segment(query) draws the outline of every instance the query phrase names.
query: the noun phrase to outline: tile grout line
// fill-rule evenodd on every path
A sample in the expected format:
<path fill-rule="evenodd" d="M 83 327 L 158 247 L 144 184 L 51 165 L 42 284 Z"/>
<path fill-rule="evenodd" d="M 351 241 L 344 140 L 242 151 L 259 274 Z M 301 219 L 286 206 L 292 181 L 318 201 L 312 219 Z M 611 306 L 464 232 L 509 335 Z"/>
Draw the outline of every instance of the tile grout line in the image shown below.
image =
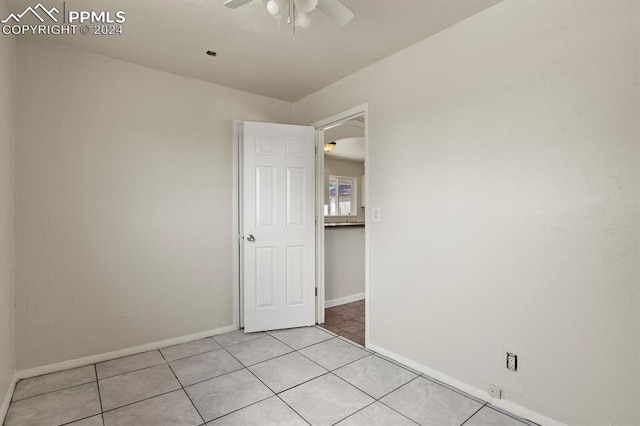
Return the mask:
<path fill-rule="evenodd" d="M 245 341 L 226 346 L 220 345 L 213 336 L 184 343 L 182 345 L 210 338 L 221 347 L 172 360 L 175 362 L 223 349 L 230 356 L 238 362 L 241 367 L 236 370 L 187 385 L 183 385 L 163 353 L 160 348 L 154 350 L 160 352 L 163 362 L 99 379 L 96 365 L 101 363 L 90 364 L 93 368 L 95 376 L 93 380 L 10 402 L 11 404 L 70 389 L 96 382 L 100 412 L 92 415 L 63 424 L 66 425 L 100 415 L 102 422 L 104 426 L 104 413 L 110 412 L 168 394 L 180 390 L 185 394 L 204 423 L 199 426 L 206 424 L 202 415 L 187 392 L 185 388 L 240 371 L 246 370 L 274 394 L 212 420 L 224 417 L 269 399 L 274 396 L 276 397 L 307 423 L 309 423 L 303 416 L 286 402 L 280 395 L 328 374 L 332 375 L 363 394 L 373 399 L 371 403 L 338 421 L 343 421 L 348 418 L 378 402 L 412 422 L 413 420 L 383 402 L 382 399 L 415 381 L 420 378 L 424 378 L 430 382 L 482 405 L 460 425 L 465 424 L 479 412 L 486 407 L 524 424 L 530 424 L 528 420 L 519 418 L 512 414 L 493 407 L 488 403 L 465 393 L 460 390 L 430 377 L 362 346 L 342 335 L 336 335 L 332 331 L 315 324 L 307 328 L 315 328 L 327 334 L 329 338 L 297 349 L 272 334 L 262 332 L 262 336 Z M 178 383 L 180 388 L 146 398 L 105 411 L 101 400 L 100 381 L 161 366 L 167 365 Z M 374 356 L 406 371 L 416 375 L 416 377 L 384 394 L 378 399 L 335 373 L 339 369 L 365 359 L 370 356 Z M 276 393 L 249 368 L 266 363 L 293 353 L 297 353 L 322 369 L 324 373 Z M 329 342 L 337 338 L 365 352 L 364 356 L 330 370 L 307 356 L 300 351 Z M 229 348 L 263 339 L 268 336 L 272 337 L 278 342 L 292 350 L 250 365 L 246 365 L 230 352 Z M 153 352 L 153 350 L 122 357 L 115 360 Z M 71 371 L 77 368 L 71 368 L 63 371 Z"/>
<path fill-rule="evenodd" d="M 326 371 L 326 369 L 325 368 L 325 372 L 322 374 L 313 378 L 309 379 L 283 390 L 275 394 L 278 395 L 279 397 L 279 395 L 299 387 L 312 381 L 318 379 L 331 373 L 330 371 Z"/>
<path fill-rule="evenodd" d="M 157 350 L 163 358 L 164 362 L 146 367 L 111 376 L 101 379 L 104 380 L 109 379 L 123 375 L 144 370 L 163 365 L 167 365 L 178 382 L 181 388 L 185 393 L 196 410 L 204 422 L 203 417 L 191 399 L 186 391 L 185 386 L 188 387 L 208 381 L 239 371 L 243 369 L 248 369 L 245 365 L 236 358 L 226 349 L 231 347 L 261 339 L 271 335 L 264 333 L 266 335 L 259 337 L 244 342 L 240 342 L 232 345 L 224 346 L 220 345 L 220 347 L 216 349 L 188 356 L 183 358 L 179 358 L 171 362 L 177 361 L 190 358 L 207 353 L 209 353 L 224 349 L 227 353 L 239 362 L 242 367 L 238 369 L 216 376 L 185 385 L 178 379 L 169 362 L 165 358 L 160 349 Z M 104 411 L 103 413 L 112 411 L 131 405 L 173 392 L 180 389 L 174 389 L 174 390 L 166 392 L 147 398 Z M 263 362 L 295 352 L 293 348 L 292 351 L 264 361 Z M 218 344 L 219 344 L 213 337 L 209 337 L 212 339 Z M 253 366 L 261 363 L 250 365 Z M 76 385 L 72 387 L 80 386 L 81 385 Z M 203 340 L 202 338 L 197 340 Z M 146 352 L 152 352 L 151 350 Z M 135 356 L 136 354 L 129 356 Z M 126 358 L 125 356 L 120 358 Z M 91 383 L 89 382 L 84 384 Z"/>
<path fill-rule="evenodd" d="M 371 403 L 341 420 L 340 420 L 334 424 L 336 424 L 341 422 L 349 418 L 371 406 L 377 403 L 381 404 L 385 407 L 390 409 L 404 418 L 415 424 L 419 426 L 419 423 L 416 422 L 405 415 L 396 410 L 381 402 L 381 401 L 377 399 Z"/>
<path fill-rule="evenodd" d="M 97 380 L 104 380 L 135 372 L 162 365 L 167 363 L 163 356 L 163 361 L 159 363 L 150 365 L 121 373 L 116 374 L 105 377 L 99 378 L 101 377 L 97 377 Z M 135 354 L 131 356 L 139 355 L 140 354 Z M 160 355 L 162 356 L 161 352 Z M 159 349 L 158 352 L 160 352 Z M 145 353 L 147 352 L 142 352 Z"/>
<path fill-rule="evenodd" d="M 339 376 L 332 371 L 330 374 L 337 378 L 341 381 L 356 389 L 356 390 L 361 392 L 375 401 L 379 400 L 365 391 L 359 388 L 358 387 Z"/>
<path fill-rule="evenodd" d="M 89 416 L 78 419 L 76 419 L 66 423 L 64 423 L 60 426 L 68 425 L 73 423 L 91 418 L 96 416 L 100 416 L 103 426 L 104 426 L 104 419 L 102 415 L 103 411 L 103 409 L 99 385 L 97 377 L 97 369 L 96 364 L 92 364 L 91 366 L 93 366 L 96 379 L 95 382 L 96 382 L 96 386 L 98 393 L 98 399 L 100 406 L 100 413 L 91 415 Z M 91 383 L 93 382 L 87 382 L 89 383 L 84 383 L 86 384 Z M 82 368 L 84 367 L 79 367 Z M 79 386 L 81 385 L 76 385 Z M 65 388 L 68 389 L 70 388 Z M 60 389 L 63 390 L 65 389 Z"/>
<path fill-rule="evenodd" d="M 114 378 L 133 373 L 142 372 L 140 371 L 147 370 L 153 368 L 159 367 L 164 365 L 168 365 L 167 361 L 162 361 L 164 362 L 160 363 L 141 368 L 116 375 L 98 379 L 98 381 L 102 381 L 109 380 Z"/>
<path fill-rule="evenodd" d="M 99 414 L 95 414 L 85 417 L 84 417 L 60 424 L 58 425 L 61 426 L 66 426 L 71 425 L 74 423 L 92 418 L 93 417 L 102 416 L 102 413 L 97 413 Z"/>
<path fill-rule="evenodd" d="M 514 419 L 515 420 L 528 426 L 540 426 L 539 424 L 527 419 L 520 417 L 517 416 L 507 411 L 505 411 L 487 402 L 484 406 L 488 409 L 490 409 L 499 413 L 505 415 Z"/>
<path fill-rule="evenodd" d="M 295 413 L 301 418 L 308 424 L 311 425 L 305 418 L 288 404 L 275 392 L 271 388 L 252 372 L 247 366 L 243 367 L 268 389 L 274 394 L 268 398 L 263 399 L 254 403 L 238 409 L 232 412 L 225 414 L 225 416 L 233 413 L 241 410 L 248 407 L 259 403 L 274 396 L 276 397 L 286 405 Z M 227 351 L 229 354 L 231 356 L 243 365 L 241 361 L 234 356 L 234 355 Z M 218 418 L 225 417 L 222 416 Z"/>
<path fill-rule="evenodd" d="M 263 334 L 263 336 L 258 337 L 256 336 L 255 338 L 241 342 L 235 343 L 230 345 L 224 346 L 214 339 L 221 347 L 221 349 L 224 349 L 242 344 L 251 342 L 257 340 L 262 339 L 271 335 L 265 332 L 257 332 Z M 240 330 L 235 330 L 237 331 L 244 330 L 242 329 L 238 329 Z M 244 334 L 248 334 L 250 333 L 246 333 Z"/>
<path fill-rule="evenodd" d="M 128 403 L 111 409 L 105 410 L 102 414 L 112 413 L 110 412 L 116 411 L 122 408 L 126 407 L 139 403 L 144 402 L 157 397 L 166 395 L 175 392 L 182 390 L 180 389 L 173 389 L 173 390 L 161 393 L 160 394 L 149 397 L 134 402 Z"/>
<path fill-rule="evenodd" d="M 292 348 L 295 352 L 324 370 L 325 373 L 305 381 L 297 384 L 280 392 L 275 394 L 278 398 L 294 412 L 307 423 L 310 425 L 311 423 L 306 419 L 297 411 L 286 402 L 280 395 L 281 394 L 288 391 L 296 388 L 313 380 L 318 379 L 326 375 L 331 374 L 331 371 L 313 360 L 309 358 L 300 352 L 300 350 L 308 348 L 337 338 L 337 336 L 309 345 L 305 347 L 298 350 Z M 283 342 L 285 345 L 290 346 Z"/>
<path fill-rule="evenodd" d="M 95 364 L 93 364 L 95 376 L 96 378 L 96 385 L 98 392 L 98 397 L 100 405 L 100 414 L 102 418 L 102 414 L 104 411 L 103 403 L 102 402 L 100 388 L 100 384 L 98 378 L 97 369 L 97 365 Z M 104 423 L 104 418 L 103 420 L 103 425 Z"/>
<path fill-rule="evenodd" d="M 301 417 L 308 423 L 306 419 L 285 401 L 280 396 L 280 394 L 291 390 L 327 375 L 332 375 L 352 387 L 373 399 L 371 403 L 362 408 L 363 409 L 370 405 L 374 404 L 378 400 L 374 397 L 370 395 L 344 379 L 336 375 L 333 371 L 374 355 L 374 352 L 369 352 L 364 356 L 341 366 L 331 370 L 319 364 L 314 360 L 309 358 L 300 352 L 300 350 L 324 343 L 331 340 L 338 339 L 344 341 L 343 339 L 339 339 L 340 335 L 305 347 L 294 351 L 315 364 L 324 369 L 326 373 L 320 375 L 300 383 L 296 385 L 281 391 L 281 392 L 275 394 L 278 398 Z M 259 380 L 273 392 L 271 388 L 258 377 L 255 377 Z M 356 413 L 353 413 L 348 416 L 339 420 L 337 423 L 346 419 Z M 264 363 L 277 358 L 281 356 L 279 356 L 263 361 Z M 255 376 L 255 375 L 248 367 L 247 369 Z M 281 342 L 290 347 L 286 343 Z M 252 366 L 260 364 L 260 363 L 252 365 Z M 411 380 L 415 380 L 418 376 Z M 361 348 L 357 348 L 362 350 Z"/>
<path fill-rule="evenodd" d="M 391 407 L 380 400 L 376 401 L 379 402 L 381 404 L 385 407 L 393 411 L 401 416 L 418 425 L 420 425 L 418 422 L 410 418 L 406 415 L 395 409 L 396 408 Z"/>
<path fill-rule="evenodd" d="M 182 344 L 170 346 L 158 349 L 158 350 L 161 354 L 165 360 L 165 362 L 169 363 L 189 358 L 222 349 L 222 346 L 217 343 L 211 336 L 210 338 L 200 339 L 194 341 L 188 342 Z M 212 339 L 219 347 L 209 350 L 177 358 L 171 360 L 171 361 L 167 360 L 163 353 L 162 354 L 162 349 L 166 349 L 175 346 L 185 345 L 190 343 L 197 342 L 201 340 L 205 340 L 207 339 Z"/>
<path fill-rule="evenodd" d="M 420 424 L 414 420 L 410 418 L 406 415 L 399 411 L 382 401 L 383 398 L 398 390 L 403 387 L 420 378 L 420 376 L 417 376 L 408 382 L 402 385 L 390 392 L 384 395 L 379 399 L 377 401 L 381 404 L 402 416 L 413 422 L 417 424 Z"/>
<path fill-rule="evenodd" d="M 338 369 L 348 365 L 372 355 L 372 353 L 368 353 L 368 354 L 362 357 L 335 368 L 334 369 L 330 369 L 328 368 L 323 366 L 314 360 L 302 353 L 298 351 L 295 352 L 297 352 L 304 357 L 319 366 L 326 370 L 330 373 Z M 343 340 L 338 337 L 337 337 L 333 339 L 329 339 L 325 341 L 319 343 L 323 343 L 336 339 Z M 311 345 L 306 348 L 302 348 L 305 349 L 309 348 L 316 345 Z"/>
<path fill-rule="evenodd" d="M 459 425 L 462 426 L 465 424 L 481 410 L 485 407 L 486 404 L 484 404 L 479 408 L 465 420 Z"/>
<path fill-rule="evenodd" d="M 18 402 L 20 402 L 39 397 L 53 393 L 65 390 L 67 390 L 80 386 L 86 385 L 95 382 L 97 382 L 97 380 L 92 380 L 87 382 L 61 388 L 56 390 L 50 391 L 24 398 L 16 400 L 11 400 L 11 404 Z M 37 376 L 35 377 L 39 377 L 41 376 Z"/>
<path fill-rule="evenodd" d="M 295 348 L 284 341 L 280 339 L 278 339 L 278 337 L 271 334 L 269 334 L 269 335 L 290 348 L 294 351 L 298 351 L 314 345 L 322 343 L 333 338 L 333 336 L 323 330 L 320 330 L 324 333 L 328 334 L 330 337 L 324 340 L 314 343 L 305 346 L 300 348 Z M 319 328 L 314 325 L 315 326 L 309 326 L 307 327 L 308 329 L 315 328 Z"/>
<path fill-rule="evenodd" d="M 176 374 L 171 367 L 171 366 L 162 352 L 160 350 L 160 353 L 163 358 L 167 364 L 168 367 L 171 372 L 180 386 L 181 389 L 188 399 L 196 411 L 203 422 L 202 425 L 203 425 L 207 424 L 202 415 L 189 395 L 184 387 L 184 386 L 177 376 Z"/>
<path fill-rule="evenodd" d="M 342 335 L 338 335 L 337 338 L 338 338 L 369 353 L 373 354 L 375 352 L 367 348 L 363 345 L 361 345 L 354 341 L 349 339 L 346 337 Z"/>
<path fill-rule="evenodd" d="M 296 350 L 278 339 L 270 334 L 265 334 L 269 337 L 271 337 L 291 350 L 289 352 L 283 353 L 259 362 L 248 365 L 246 365 L 236 357 L 232 353 L 228 351 L 227 352 L 242 365 L 247 369 L 254 366 L 261 364 L 268 361 L 288 355 L 296 351 Z M 244 343 L 249 343 L 253 341 L 243 342 Z M 236 344 L 232 346 L 237 346 Z"/>
<path fill-rule="evenodd" d="M 191 341 L 176 345 L 167 346 L 162 348 L 142 352 L 102 362 L 100 364 L 118 360 L 142 354 L 156 351 L 159 352 L 166 364 L 194 357 L 200 355 L 217 351 L 225 348 L 216 341 L 213 336 L 205 338 Z M 167 348 L 207 339 L 211 339 L 221 347 L 207 351 L 182 357 L 168 362 L 161 350 Z M 158 363 L 129 371 L 105 377 L 99 378 L 97 376 L 97 369 L 96 374 L 97 380 L 103 380 L 147 369 L 155 366 L 162 365 L 162 363 Z M 267 337 L 266 332 L 264 336 L 255 338 L 246 342 L 242 342 L 226 346 L 230 347 Z M 71 387 L 79 386 L 77 384 Z M 65 370 L 63 371 L 68 371 L 73 369 Z"/>
<path fill-rule="evenodd" d="M 359 388 L 358 387 L 332 372 L 330 372 L 341 380 L 362 392 L 373 399 L 375 401 L 368 405 L 368 406 L 378 402 L 382 404 L 396 412 L 402 416 L 412 421 L 414 421 L 402 413 L 394 409 L 381 401 L 381 399 L 398 390 L 408 384 L 419 378 L 421 376 L 417 376 L 407 382 L 388 392 L 379 398 L 374 397 L 374 396 L 369 394 L 365 391 Z M 345 419 L 339 420 L 341 421 Z M 365 359 L 366 358 L 360 358 Z"/>
<path fill-rule="evenodd" d="M 383 355 L 376 352 L 373 353 L 377 356 L 377 357 L 393 364 L 409 372 L 418 376 L 423 376 L 423 374 L 416 370 L 411 369 L 411 368 L 406 366 Z"/>
<path fill-rule="evenodd" d="M 351 414 L 346 417 L 341 419 L 334 423 L 333 424 L 333 425 L 337 425 L 339 423 L 353 416 L 371 406 L 377 402 L 377 400 L 374 400 L 374 401 Z"/>
<path fill-rule="evenodd" d="M 471 395 L 464 393 L 464 392 L 444 383 L 430 377 L 424 374 L 420 374 L 420 378 L 421 377 L 435 384 L 445 388 L 475 402 L 484 405 L 488 403 L 487 401 L 484 401 Z"/>
<path fill-rule="evenodd" d="M 243 369 L 246 368 L 243 364 L 241 367 L 231 371 L 211 377 L 191 383 L 183 385 L 180 381 L 181 386 L 188 387 L 194 386 L 215 379 L 234 373 Z"/>

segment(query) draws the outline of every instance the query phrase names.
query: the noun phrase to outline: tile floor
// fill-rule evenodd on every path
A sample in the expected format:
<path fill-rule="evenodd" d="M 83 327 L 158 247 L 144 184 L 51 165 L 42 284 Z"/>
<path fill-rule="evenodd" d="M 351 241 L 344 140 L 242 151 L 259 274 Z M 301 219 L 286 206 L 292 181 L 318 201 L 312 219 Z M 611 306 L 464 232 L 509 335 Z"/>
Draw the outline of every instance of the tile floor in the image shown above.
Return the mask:
<path fill-rule="evenodd" d="M 79 368 L 20 381 L 17 385 L 4 426 L 27 425 L 72 425 L 76 426 L 155 425 L 314 425 L 481 425 L 520 426 L 527 424 L 494 409 L 489 405 L 443 385 L 318 327 L 307 327 L 264 333 L 247 334 L 239 331 Z"/>
<path fill-rule="evenodd" d="M 365 330 L 365 300 L 361 300 L 354 302 L 326 309 L 325 310 L 325 323 L 321 325 L 324 328 L 353 341 L 361 345 L 365 344 L 364 338 Z"/>

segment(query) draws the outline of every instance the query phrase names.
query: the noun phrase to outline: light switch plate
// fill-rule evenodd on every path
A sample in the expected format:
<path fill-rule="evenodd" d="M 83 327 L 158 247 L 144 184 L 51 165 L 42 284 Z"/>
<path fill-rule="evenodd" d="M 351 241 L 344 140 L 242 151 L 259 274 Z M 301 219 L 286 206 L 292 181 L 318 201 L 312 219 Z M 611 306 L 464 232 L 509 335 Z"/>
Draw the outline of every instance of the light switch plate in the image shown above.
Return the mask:
<path fill-rule="evenodd" d="M 380 207 L 373 207 L 372 210 L 372 222 L 380 222 Z"/>

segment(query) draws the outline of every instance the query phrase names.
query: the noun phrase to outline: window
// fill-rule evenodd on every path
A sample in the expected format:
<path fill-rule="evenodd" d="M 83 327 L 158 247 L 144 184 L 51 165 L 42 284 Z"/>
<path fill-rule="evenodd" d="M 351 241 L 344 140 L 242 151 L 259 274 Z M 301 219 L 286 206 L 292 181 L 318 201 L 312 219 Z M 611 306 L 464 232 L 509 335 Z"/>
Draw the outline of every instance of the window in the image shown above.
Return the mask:
<path fill-rule="evenodd" d="M 325 216 L 357 216 L 356 198 L 357 192 L 357 178 L 353 177 L 345 177 L 329 175 L 327 202 L 324 207 Z"/>

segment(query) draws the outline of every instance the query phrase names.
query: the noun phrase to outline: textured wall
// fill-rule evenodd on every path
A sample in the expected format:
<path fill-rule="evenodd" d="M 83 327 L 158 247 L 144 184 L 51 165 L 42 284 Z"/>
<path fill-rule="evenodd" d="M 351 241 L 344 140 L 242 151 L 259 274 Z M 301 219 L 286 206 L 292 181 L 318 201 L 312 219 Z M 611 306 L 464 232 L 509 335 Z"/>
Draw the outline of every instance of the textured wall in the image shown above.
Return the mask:
<path fill-rule="evenodd" d="M 364 227 L 326 227 L 325 232 L 325 302 L 356 295 L 364 294 L 365 290 L 365 238 Z"/>
<path fill-rule="evenodd" d="M 435 370 L 482 392 L 492 383 L 503 387 L 506 401 L 570 424 L 640 424 L 640 368 L 640 154 L 640 2 L 633 0 L 509 0 L 365 69 L 294 104 L 296 123 L 311 123 L 365 102 L 369 104 L 371 206 L 381 207 L 381 222 L 370 227 L 370 342 Z M 520 372 L 513 374 L 503 366 L 506 349 L 520 354 Z"/>
<path fill-rule="evenodd" d="M 22 369 L 106 352 L 232 325 L 232 150 L 233 118 L 280 122 L 291 122 L 291 104 L 165 73 L 57 45 L 21 39 L 18 48 L 19 81 L 17 111 L 18 127 L 17 168 L 17 245 L 18 261 L 17 292 L 17 341 L 18 367 Z"/>
<path fill-rule="evenodd" d="M 0 421 L 3 415 L 1 406 L 14 375 L 15 367 L 15 255 L 14 219 L 15 201 L 14 195 L 15 171 L 15 141 L 14 136 L 15 119 L 14 106 L 15 84 L 15 41 L 13 37 L 0 34 Z M 0 0 L 0 16 L 4 17 L 9 13 L 4 0 Z"/>

